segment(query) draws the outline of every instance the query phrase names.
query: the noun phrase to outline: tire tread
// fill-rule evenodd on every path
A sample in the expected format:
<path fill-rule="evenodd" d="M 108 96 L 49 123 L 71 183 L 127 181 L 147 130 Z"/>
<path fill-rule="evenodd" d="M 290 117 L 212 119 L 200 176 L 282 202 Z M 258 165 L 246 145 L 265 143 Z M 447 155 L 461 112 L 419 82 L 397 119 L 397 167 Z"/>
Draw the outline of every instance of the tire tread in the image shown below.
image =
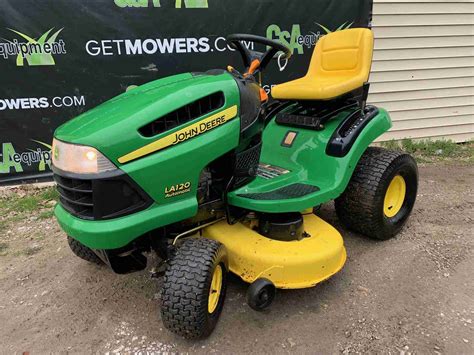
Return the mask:
<path fill-rule="evenodd" d="M 68 243 L 71 250 L 76 256 L 86 261 L 100 265 L 104 264 L 103 263 L 102 261 L 92 250 L 73 238 L 68 236 Z"/>
<path fill-rule="evenodd" d="M 185 241 L 170 261 L 164 277 L 161 301 L 161 311 L 162 321 L 168 329 L 177 334 L 189 339 L 201 338 L 209 335 L 213 328 L 209 326 L 207 319 L 209 315 L 207 311 L 209 277 L 215 262 L 223 246 L 218 242 L 206 239 L 190 239 Z M 224 283 L 221 292 L 226 292 Z M 224 293 L 221 297 L 225 297 Z"/>
<path fill-rule="evenodd" d="M 403 161 L 413 162 L 416 170 L 416 164 L 411 156 L 402 152 L 391 151 L 383 148 L 375 147 L 369 147 L 361 158 L 346 189 L 342 195 L 335 200 L 335 206 L 338 217 L 347 227 L 355 231 L 375 239 L 386 240 L 394 235 L 388 235 L 382 225 L 380 207 L 377 202 L 384 198 L 385 194 L 384 181 L 391 172 L 391 170 Z"/>

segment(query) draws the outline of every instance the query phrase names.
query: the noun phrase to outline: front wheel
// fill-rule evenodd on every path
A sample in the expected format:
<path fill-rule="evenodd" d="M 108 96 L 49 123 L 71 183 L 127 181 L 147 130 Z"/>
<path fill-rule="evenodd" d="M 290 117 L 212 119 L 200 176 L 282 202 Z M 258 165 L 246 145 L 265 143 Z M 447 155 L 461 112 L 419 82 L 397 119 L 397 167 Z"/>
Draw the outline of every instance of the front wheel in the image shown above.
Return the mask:
<path fill-rule="evenodd" d="M 93 250 L 87 247 L 78 241 L 69 236 L 67 237 L 68 243 L 68 244 L 72 252 L 78 257 L 86 261 L 99 265 L 103 265 L 103 261 L 93 252 Z"/>
<path fill-rule="evenodd" d="M 386 240 L 395 236 L 405 224 L 413 208 L 417 196 L 418 180 L 418 173 L 416 161 L 409 155 L 404 153 L 391 151 L 381 148 L 369 147 L 361 158 L 345 191 L 335 202 L 336 211 L 340 220 L 350 229 L 375 239 Z"/>
<path fill-rule="evenodd" d="M 161 314 L 164 325 L 173 332 L 188 339 L 204 338 L 211 334 L 217 323 L 223 307 L 226 292 L 228 263 L 225 247 L 218 242 L 206 239 L 189 239 L 177 250 L 175 256 L 170 260 L 165 274 L 162 292 Z"/>

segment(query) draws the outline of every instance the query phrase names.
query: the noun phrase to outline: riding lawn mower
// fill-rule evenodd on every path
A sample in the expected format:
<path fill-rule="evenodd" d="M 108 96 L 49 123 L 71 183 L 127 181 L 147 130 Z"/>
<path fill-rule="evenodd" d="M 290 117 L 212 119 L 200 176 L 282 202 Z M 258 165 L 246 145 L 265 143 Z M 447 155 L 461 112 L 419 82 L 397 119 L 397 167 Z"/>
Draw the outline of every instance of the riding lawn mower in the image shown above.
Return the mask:
<path fill-rule="evenodd" d="M 164 274 L 161 301 L 161 318 L 167 329 L 187 338 L 204 338 L 213 331 L 223 308 L 229 271 L 250 285 L 247 292 L 247 302 L 254 310 L 265 310 L 273 302 L 276 289 L 295 289 L 312 287 L 337 273 L 346 262 L 346 252 L 341 234 L 313 212 L 316 207 L 333 200 L 338 217 L 350 229 L 380 241 L 394 237 L 406 223 L 416 199 L 418 176 L 416 163 L 410 155 L 368 146 L 391 127 L 390 115 L 384 109 L 366 104 L 374 40 L 371 29 L 357 28 L 330 33 L 318 40 L 306 77 L 272 87 L 271 98 L 261 87 L 262 73 L 275 57 L 289 59 L 291 50 L 279 42 L 252 35 L 230 35 L 227 39 L 230 45 L 241 54 L 246 70 L 242 73 L 231 67 L 199 73 L 185 73 L 150 82 L 120 95 L 64 124 L 55 131 L 53 146 L 53 172 L 61 198 L 54 212 L 73 252 L 86 261 L 107 265 L 116 273 L 122 274 L 144 270 L 151 252 L 158 256 L 154 269 Z M 264 53 L 248 49 L 243 41 L 267 46 Z"/>

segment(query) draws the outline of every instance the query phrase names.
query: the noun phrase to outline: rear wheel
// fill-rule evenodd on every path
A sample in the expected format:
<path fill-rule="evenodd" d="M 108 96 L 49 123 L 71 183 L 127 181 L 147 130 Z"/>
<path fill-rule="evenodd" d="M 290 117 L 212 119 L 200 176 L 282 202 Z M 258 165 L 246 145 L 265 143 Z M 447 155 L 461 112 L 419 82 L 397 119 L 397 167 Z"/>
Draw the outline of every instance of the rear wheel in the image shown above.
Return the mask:
<path fill-rule="evenodd" d="M 345 191 L 335 202 L 336 211 L 341 221 L 349 228 L 360 233 L 376 239 L 385 240 L 394 237 L 405 224 L 413 208 L 416 199 L 418 183 L 418 174 L 416 162 L 409 154 L 391 151 L 381 148 L 369 147 L 361 158 Z"/>
<path fill-rule="evenodd" d="M 189 239 L 177 250 L 175 255 L 170 261 L 165 274 L 162 295 L 161 314 L 164 325 L 173 332 L 188 339 L 204 338 L 211 334 L 217 323 L 223 307 L 226 292 L 227 280 L 227 254 L 224 246 L 218 242 L 206 239 Z"/>
<path fill-rule="evenodd" d="M 102 265 L 103 263 L 101 259 L 89 248 L 84 245 L 78 241 L 69 236 L 67 237 L 69 246 L 72 252 L 77 256 L 82 259 L 91 263 L 96 263 L 94 264 Z"/>

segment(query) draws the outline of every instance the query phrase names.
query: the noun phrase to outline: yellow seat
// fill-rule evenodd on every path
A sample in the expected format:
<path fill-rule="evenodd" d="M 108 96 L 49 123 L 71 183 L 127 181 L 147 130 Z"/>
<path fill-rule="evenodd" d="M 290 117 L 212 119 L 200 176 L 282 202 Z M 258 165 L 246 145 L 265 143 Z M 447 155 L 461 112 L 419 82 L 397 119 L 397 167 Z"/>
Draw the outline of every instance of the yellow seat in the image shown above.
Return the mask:
<path fill-rule="evenodd" d="M 272 90 L 272 95 L 274 99 L 297 100 L 329 100 L 345 94 L 363 86 L 368 80 L 371 66 L 374 40 L 372 30 L 363 28 L 358 28 L 339 31 L 326 35 L 319 40 L 313 53 L 308 72 L 305 77 L 275 86 Z"/>

